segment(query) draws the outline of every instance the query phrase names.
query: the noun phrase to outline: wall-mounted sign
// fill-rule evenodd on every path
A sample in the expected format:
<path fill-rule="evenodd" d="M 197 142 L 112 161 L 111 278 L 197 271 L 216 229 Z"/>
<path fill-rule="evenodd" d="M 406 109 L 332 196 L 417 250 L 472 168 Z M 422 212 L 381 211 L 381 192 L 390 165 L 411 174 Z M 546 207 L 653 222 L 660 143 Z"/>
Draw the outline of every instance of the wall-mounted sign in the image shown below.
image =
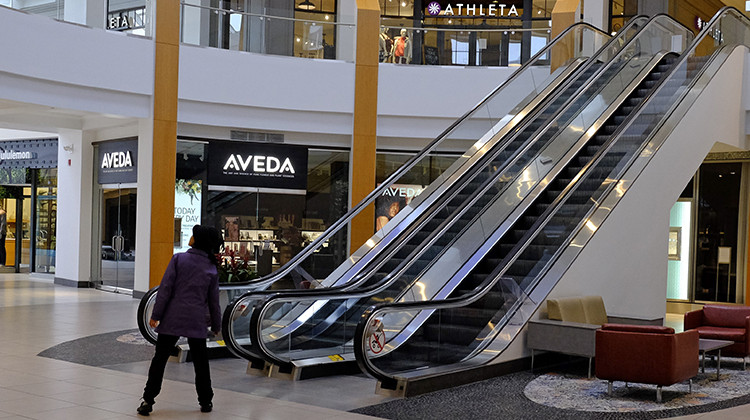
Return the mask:
<path fill-rule="evenodd" d="M 134 8 L 109 12 L 107 16 L 106 24 L 107 30 L 122 31 L 144 28 L 145 26 L 145 7 L 140 7 L 138 8 Z"/>
<path fill-rule="evenodd" d="M 57 168 L 57 157 L 58 139 L 34 139 L 31 140 L 0 141 L 0 168 Z"/>
<path fill-rule="evenodd" d="M 307 186 L 307 162 L 308 152 L 306 147 L 277 144 L 221 141 L 213 141 L 209 143 L 208 154 L 209 159 L 208 170 L 208 184 L 215 185 L 305 190 Z"/>
<path fill-rule="evenodd" d="M 133 183 L 137 182 L 137 159 L 138 143 L 137 139 L 132 139 L 128 140 L 112 141 L 99 144 L 98 149 L 98 180 L 99 184 L 127 183 Z"/>
<path fill-rule="evenodd" d="M 189 250 L 189 240 L 192 235 L 193 226 L 201 223 L 202 180 L 177 179 L 175 186 L 175 216 L 176 239 L 174 247 L 174 253 L 183 252 Z"/>
<path fill-rule="evenodd" d="M 424 190 L 425 186 L 409 184 L 393 184 L 383 192 L 380 197 L 375 199 L 376 217 L 376 230 L 382 229 L 385 225 L 390 220 Z"/>

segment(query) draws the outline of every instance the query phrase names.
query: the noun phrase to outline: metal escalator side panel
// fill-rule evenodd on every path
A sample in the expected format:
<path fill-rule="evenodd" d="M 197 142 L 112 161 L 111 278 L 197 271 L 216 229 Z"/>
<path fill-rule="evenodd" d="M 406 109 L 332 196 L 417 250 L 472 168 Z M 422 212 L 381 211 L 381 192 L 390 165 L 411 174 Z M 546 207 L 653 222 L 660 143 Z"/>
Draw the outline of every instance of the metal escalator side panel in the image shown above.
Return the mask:
<path fill-rule="evenodd" d="M 295 326 L 300 324 L 296 322 L 294 322 L 292 326 Z M 264 345 L 267 343 L 263 343 L 260 345 Z M 274 337 L 278 337 L 279 336 L 273 335 Z M 292 329 L 294 328 L 290 328 L 290 332 L 291 330 Z"/>
<path fill-rule="evenodd" d="M 295 324 L 299 324 L 297 323 L 295 322 Z M 251 339 L 251 341 L 252 341 L 252 340 Z"/>
<path fill-rule="evenodd" d="M 358 361 L 359 359 L 359 352 L 358 354 Z M 359 347 L 359 344 L 356 346 Z M 359 341 L 359 337 L 358 335 L 358 339 Z M 360 343 L 361 345 L 361 342 Z"/>
<path fill-rule="evenodd" d="M 445 299 L 453 292 L 455 287 L 470 273 L 475 266 L 471 263 L 476 263 L 487 254 L 506 233 L 510 226 L 517 222 L 521 215 L 526 213 L 530 206 L 538 206 L 537 199 L 547 188 L 563 169 L 569 166 L 574 157 L 584 155 L 583 148 L 590 148 L 591 139 L 598 131 L 604 121 L 608 121 L 619 108 L 626 98 L 630 97 L 633 91 L 644 83 L 648 83 L 645 79 L 652 73 L 652 69 L 662 60 L 662 54 L 657 54 L 650 63 L 645 66 L 627 88 L 623 90 L 613 102 L 601 115 L 598 121 L 583 135 L 577 138 L 577 143 L 559 160 L 555 166 L 546 176 L 543 182 L 539 183 L 523 204 L 516 207 L 511 215 L 485 244 L 481 246 L 482 252 L 477 252 L 476 257 L 462 268 L 458 275 L 454 276 L 440 292 L 432 299 Z M 393 349 L 407 340 L 432 313 L 431 311 L 421 311 L 414 319 L 409 322 L 407 327 L 393 320 L 387 314 L 381 321 L 392 330 L 401 332 L 389 338 L 389 349 Z M 488 325 L 496 325 L 502 319 L 492 319 L 488 321 Z M 499 198 L 494 205 L 502 204 L 503 199 Z M 487 337 L 490 333 L 482 333 L 477 337 Z M 580 173 L 570 181 L 576 183 Z M 396 315 L 401 318 L 405 318 L 402 313 Z M 482 341 L 486 338 L 478 338 L 477 341 Z M 383 352 L 381 356 L 388 352 Z M 468 236 L 472 236 L 469 232 Z"/>
<path fill-rule="evenodd" d="M 477 108 L 469 112 L 450 127 L 434 142 L 426 147 L 420 155 L 428 155 L 430 150 L 434 150 L 443 139 L 451 140 L 451 133 L 459 129 L 463 120 L 477 113 L 480 106 L 489 106 L 495 103 L 505 103 L 512 104 L 514 100 L 508 100 L 507 95 L 501 95 L 506 90 L 519 90 L 511 87 L 516 83 L 529 84 L 522 76 L 525 69 L 533 72 L 530 78 L 534 80 L 539 78 L 539 70 L 533 66 L 548 52 L 544 49 L 505 82 L 480 102 Z M 271 288 L 291 272 L 300 269 L 297 265 L 305 261 L 306 255 L 312 255 L 314 250 L 321 247 L 327 239 L 335 235 L 330 231 L 336 227 L 332 226 L 327 232 L 322 235 L 306 248 L 299 256 L 295 256 L 291 262 L 274 274 L 258 280 L 254 284 L 249 290 L 265 290 Z M 586 37 L 593 39 L 588 45 L 594 46 L 607 35 L 586 24 L 581 24 L 573 27 L 567 32 L 559 36 L 550 46 L 554 46 L 558 42 L 572 43 L 568 38 L 575 39 Z M 316 278 L 314 282 L 320 286 L 332 286 L 332 283 L 346 283 L 353 278 L 349 277 L 341 280 L 348 267 L 339 267 L 336 272 L 327 277 L 331 278 L 325 284 Z M 532 84 L 539 87 L 544 95 L 548 94 L 550 89 L 554 88 L 555 77 L 551 77 L 541 82 L 535 80 Z M 245 310 L 227 310 L 228 316 L 225 331 L 232 327 L 232 320 L 240 319 Z M 526 97 L 522 99 L 511 113 L 523 108 L 524 102 L 528 102 L 527 106 L 536 106 L 535 98 Z M 562 79 L 571 71 L 579 66 L 580 62 L 574 62 L 570 70 L 558 71 Z M 396 173 L 381 185 L 380 190 L 384 190 L 387 186 L 396 181 Z M 416 160 L 412 159 L 399 171 L 406 173 L 407 167 L 416 165 Z M 235 302 L 238 307 L 253 306 L 247 302 Z M 356 254 L 351 259 L 350 264 L 360 258 L 362 254 Z M 365 201 L 372 202 L 366 199 L 356 207 L 364 208 Z M 310 277 L 302 268 L 301 273 L 303 277 Z M 230 286 L 231 288 L 239 290 L 243 286 Z M 402 217 L 406 217 L 410 211 L 403 212 Z M 340 226 L 345 226 L 345 222 L 336 222 Z M 235 336 L 230 331 L 229 336 Z M 354 208 L 349 213 L 355 212 Z M 373 201 L 375 196 L 371 194 Z"/>

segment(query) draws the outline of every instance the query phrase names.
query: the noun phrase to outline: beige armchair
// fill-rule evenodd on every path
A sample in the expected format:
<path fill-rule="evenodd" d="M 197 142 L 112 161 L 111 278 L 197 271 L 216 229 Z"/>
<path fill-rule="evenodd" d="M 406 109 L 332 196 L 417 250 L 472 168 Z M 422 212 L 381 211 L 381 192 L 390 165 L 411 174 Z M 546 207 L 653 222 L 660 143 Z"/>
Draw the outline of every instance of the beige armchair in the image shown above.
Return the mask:
<path fill-rule="evenodd" d="M 592 366 L 592 360 L 595 356 L 596 330 L 606 323 L 634 324 L 647 325 L 662 325 L 663 317 L 654 319 L 608 315 L 605 308 L 604 302 L 601 296 L 583 296 L 547 300 L 547 319 L 530 320 L 527 325 L 527 346 L 531 351 L 531 368 L 533 372 L 536 351 L 547 351 L 588 358 L 588 377 L 591 378 Z"/>

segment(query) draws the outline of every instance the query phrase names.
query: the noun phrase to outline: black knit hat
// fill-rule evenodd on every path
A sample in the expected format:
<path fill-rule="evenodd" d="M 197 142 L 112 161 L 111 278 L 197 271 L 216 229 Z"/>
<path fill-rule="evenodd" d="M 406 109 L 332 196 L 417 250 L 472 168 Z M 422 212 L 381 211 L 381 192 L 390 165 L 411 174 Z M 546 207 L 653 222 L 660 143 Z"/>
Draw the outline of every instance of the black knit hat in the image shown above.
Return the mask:
<path fill-rule="evenodd" d="M 218 230 L 213 227 L 201 225 L 195 225 L 193 228 L 193 234 L 194 242 L 192 247 L 196 249 L 201 250 L 211 255 L 216 254 L 220 252 L 220 248 L 223 244 L 223 240 Z"/>

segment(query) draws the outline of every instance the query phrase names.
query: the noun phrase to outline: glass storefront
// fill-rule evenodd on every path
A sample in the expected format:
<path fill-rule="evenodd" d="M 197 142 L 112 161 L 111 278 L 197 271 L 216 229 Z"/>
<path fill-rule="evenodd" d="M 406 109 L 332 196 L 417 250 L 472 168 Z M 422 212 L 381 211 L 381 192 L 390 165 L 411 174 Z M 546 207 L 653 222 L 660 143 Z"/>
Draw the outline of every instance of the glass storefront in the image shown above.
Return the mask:
<path fill-rule="evenodd" d="M 199 223 L 212 225 L 223 231 L 227 256 L 247 262 L 252 269 L 262 275 L 270 273 L 285 263 L 346 212 L 348 205 L 348 151 L 316 149 L 307 149 L 306 188 L 301 190 L 263 187 L 213 185 L 208 182 L 208 142 L 179 140 L 177 147 L 177 173 L 175 221 L 176 239 L 175 252 L 184 251 L 193 225 Z M 341 263 L 346 256 L 346 237 L 339 235 L 329 240 L 327 245 L 308 261 L 307 271 L 314 275 L 320 271 Z M 262 150 L 263 144 L 255 144 Z"/>
<path fill-rule="evenodd" d="M 277 155 L 263 150 L 284 150 L 285 145 L 242 142 L 179 140 L 177 146 L 177 168 L 175 192 L 175 253 L 186 250 L 193 225 L 201 223 L 217 227 L 224 233 L 226 258 L 245 263 L 260 275 L 271 273 L 292 258 L 348 211 L 349 171 L 349 150 L 314 148 L 307 149 L 307 169 L 304 189 L 257 187 L 250 181 L 245 185 L 224 185 L 209 182 L 209 145 L 252 145 L 256 150 L 256 155 Z M 457 157 L 452 155 L 435 155 L 412 169 L 402 180 L 397 192 L 406 194 L 413 193 L 411 197 L 388 197 L 406 202 L 440 175 Z M 304 270 L 314 278 L 323 278 L 348 256 L 347 237 L 345 228 L 304 262 Z M 401 152 L 377 153 L 376 180 L 382 182 L 414 154 Z M 246 163 L 244 155 L 235 153 L 238 163 Z"/>
<path fill-rule="evenodd" d="M 668 248 L 667 299 L 671 301 L 694 302 L 744 303 L 745 289 L 745 249 L 747 225 L 741 221 L 747 217 L 747 198 L 745 198 L 747 186 L 747 162 L 704 162 L 671 211 Z"/>
<path fill-rule="evenodd" d="M 95 144 L 94 150 L 96 166 L 94 172 L 95 189 L 93 196 L 93 235 L 92 282 L 98 288 L 110 291 L 130 293 L 134 289 L 135 277 L 137 206 L 137 167 L 138 143 L 137 139 L 122 139 Z"/>
<path fill-rule="evenodd" d="M 5 214 L 5 233 L 4 244 L 0 244 L 0 265 L 4 266 L 6 271 L 25 271 L 49 273 L 55 273 L 56 258 L 55 254 L 56 240 L 55 236 L 57 221 L 57 150 L 58 144 L 56 139 L 6 140 L 0 143 L 0 207 Z"/>

